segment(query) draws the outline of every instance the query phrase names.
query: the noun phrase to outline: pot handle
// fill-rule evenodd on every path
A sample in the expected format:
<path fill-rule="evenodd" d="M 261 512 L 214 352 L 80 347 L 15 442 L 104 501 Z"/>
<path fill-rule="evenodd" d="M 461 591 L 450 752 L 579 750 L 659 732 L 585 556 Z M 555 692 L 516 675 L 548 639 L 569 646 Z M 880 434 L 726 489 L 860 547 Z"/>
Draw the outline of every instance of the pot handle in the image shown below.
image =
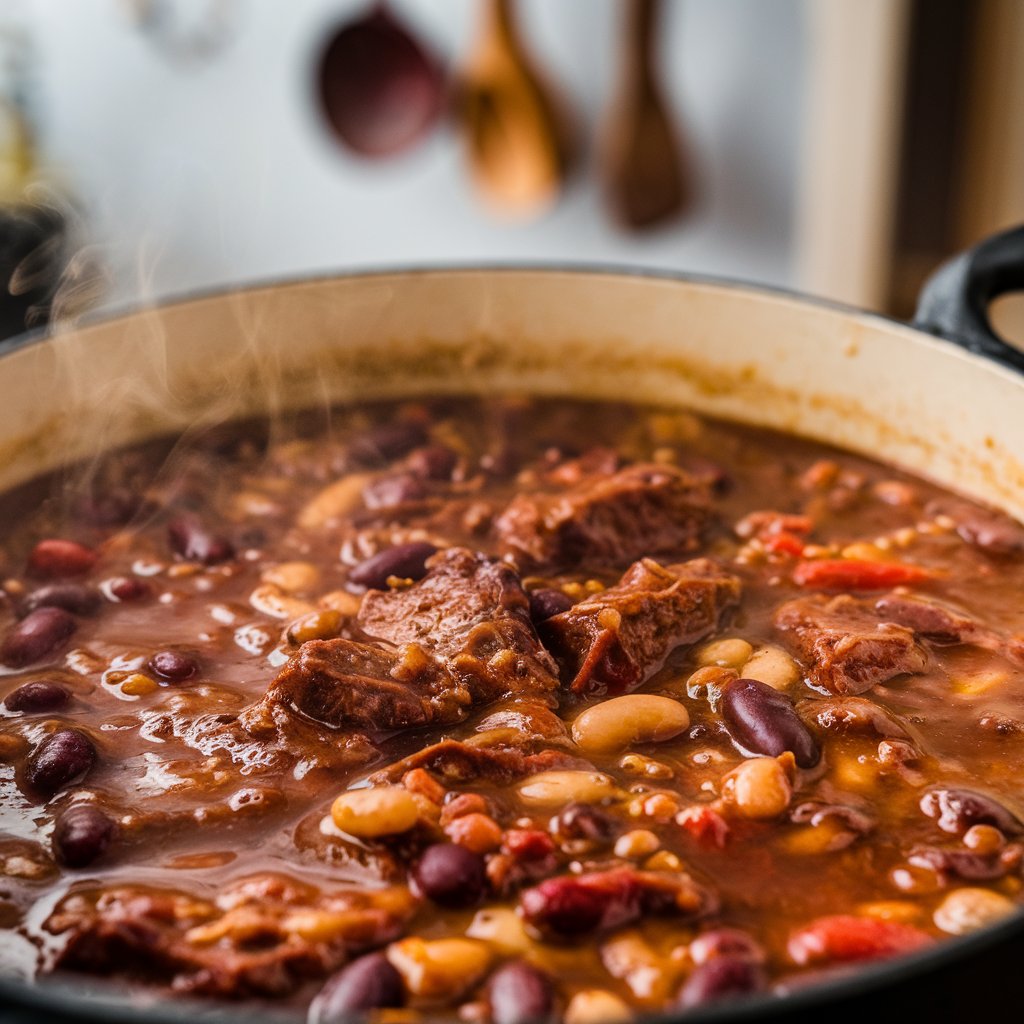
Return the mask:
<path fill-rule="evenodd" d="M 954 342 L 967 350 L 1011 366 L 1024 373 L 1024 352 L 1001 339 L 992 328 L 988 313 L 990 302 L 1005 293 L 1024 289 L 1024 224 L 993 236 L 946 262 L 927 280 L 921 293 L 912 324 L 919 329 Z"/>

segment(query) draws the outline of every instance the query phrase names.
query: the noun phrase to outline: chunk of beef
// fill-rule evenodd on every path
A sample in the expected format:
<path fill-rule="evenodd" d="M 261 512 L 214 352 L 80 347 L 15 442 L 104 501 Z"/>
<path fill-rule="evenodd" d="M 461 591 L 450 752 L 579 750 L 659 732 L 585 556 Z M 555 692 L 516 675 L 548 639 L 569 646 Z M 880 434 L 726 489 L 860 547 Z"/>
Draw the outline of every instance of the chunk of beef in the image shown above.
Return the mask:
<path fill-rule="evenodd" d="M 379 771 L 369 778 L 374 784 L 396 782 L 409 771 L 421 768 L 436 774 L 446 783 L 455 784 L 485 780 L 497 783 L 505 783 L 544 771 L 559 769 L 594 768 L 590 763 L 562 751 L 551 749 L 529 754 L 519 746 L 477 746 L 449 739 L 431 745 Z"/>
<path fill-rule="evenodd" d="M 665 567 L 648 558 L 631 565 L 618 584 L 546 620 L 540 627 L 545 641 L 561 664 L 563 678 L 577 694 L 603 685 L 616 694 L 636 687 L 661 665 L 672 649 L 702 639 L 716 628 L 724 612 L 739 602 L 740 581 L 707 558 Z"/>
<path fill-rule="evenodd" d="M 518 701 L 505 706 L 498 706 L 476 725 L 477 733 L 493 733 L 514 735 L 518 746 L 532 745 L 553 746 L 573 746 L 566 723 L 551 709 L 543 705 L 528 701 Z"/>
<path fill-rule="evenodd" d="M 964 642 L 964 636 L 972 631 L 976 626 L 971 620 L 931 601 L 894 593 L 878 599 L 875 604 L 875 610 L 887 621 L 893 622 L 911 629 L 920 636 L 937 643 L 955 644 Z"/>
<path fill-rule="evenodd" d="M 296 770 L 302 775 L 314 768 L 341 771 L 365 764 L 376 755 L 376 749 L 367 736 L 360 732 L 351 732 L 341 737 L 333 730 L 296 714 L 286 705 L 266 697 L 240 712 L 236 709 L 219 713 L 204 712 L 204 704 L 208 704 L 208 694 L 176 693 L 159 706 L 142 714 L 143 726 L 141 733 L 145 738 L 164 742 L 176 740 L 219 764 L 228 758 L 247 778 Z"/>
<path fill-rule="evenodd" d="M 562 492 L 522 494 L 514 498 L 495 523 L 502 553 L 515 559 L 524 569 L 572 567 L 585 559 L 589 565 L 623 566 L 645 555 L 679 555 L 696 549 L 711 518 L 709 482 L 674 466 L 636 465 L 612 474 L 595 474 Z"/>
<path fill-rule="evenodd" d="M 282 669 L 262 699 L 242 713 L 239 723 L 250 735 L 278 739 L 290 729 L 289 716 L 337 730 L 362 730 L 373 736 L 414 727 L 452 724 L 464 720 L 473 708 L 507 697 L 550 703 L 558 684 L 555 664 L 540 642 L 530 620 L 528 600 L 517 575 L 509 566 L 462 549 L 450 549 L 431 558 L 426 576 L 414 585 L 400 590 L 370 591 L 363 601 L 357 622 L 375 643 L 342 638 L 307 641 Z"/>
<path fill-rule="evenodd" d="M 312 721 L 335 728 L 349 727 L 377 731 L 391 731 L 438 722 L 458 721 L 471 699 L 469 693 L 415 644 L 408 644 L 395 653 L 344 638 L 306 641 L 273 681 L 264 699 L 280 704 Z M 255 714 L 250 711 L 245 714 L 251 719 Z"/>
<path fill-rule="evenodd" d="M 913 631 L 904 626 L 882 621 L 869 603 L 844 595 L 832 598 L 816 595 L 792 600 L 779 607 L 773 622 L 796 655 L 807 665 L 809 678 L 817 686 L 837 695 L 858 694 L 899 675 L 924 672 L 927 661 L 926 653 L 917 642 Z"/>
<path fill-rule="evenodd" d="M 796 706 L 797 712 L 808 724 L 830 732 L 864 735 L 881 739 L 888 738 L 907 738 L 910 734 L 897 717 L 868 698 L 855 696 L 816 699 L 812 698 L 800 701 Z"/>
<path fill-rule="evenodd" d="M 430 558 L 426 577 L 406 589 L 368 592 L 358 614 L 358 625 L 369 637 L 395 645 L 419 644 L 465 689 L 473 703 L 487 703 L 505 696 L 545 696 L 557 688 L 557 666 L 542 647 L 530 618 L 528 598 L 515 571 L 508 565 L 462 548 L 450 548 Z"/>
<path fill-rule="evenodd" d="M 897 593 L 893 593 L 880 598 L 874 608 L 884 619 L 910 628 L 920 637 L 937 644 L 966 644 L 983 648 L 1003 655 L 1019 663 L 1024 663 L 1024 640 L 1019 637 L 1009 637 L 937 602 Z"/>
<path fill-rule="evenodd" d="M 265 875 L 230 884 L 213 902 L 182 892 L 134 885 L 75 892 L 62 901 L 46 923 L 47 930 L 66 939 L 50 967 L 110 975 L 127 974 L 169 984 L 175 991 L 232 998 L 286 995 L 308 978 L 320 978 L 339 967 L 355 952 L 376 947 L 399 936 L 417 904 L 405 887 L 356 892 L 326 893 L 279 876 Z"/>

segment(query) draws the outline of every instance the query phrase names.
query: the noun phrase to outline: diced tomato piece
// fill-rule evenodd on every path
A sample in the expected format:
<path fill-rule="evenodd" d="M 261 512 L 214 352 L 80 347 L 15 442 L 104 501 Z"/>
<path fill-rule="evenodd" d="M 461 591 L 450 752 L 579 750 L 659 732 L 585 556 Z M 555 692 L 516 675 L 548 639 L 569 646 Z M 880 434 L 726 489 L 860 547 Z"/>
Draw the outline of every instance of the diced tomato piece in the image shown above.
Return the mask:
<path fill-rule="evenodd" d="M 756 537 L 763 540 L 771 536 L 783 533 L 806 535 L 810 533 L 814 524 L 810 516 L 799 514 L 784 513 L 768 510 L 759 510 L 748 514 L 735 525 L 735 532 L 742 538 Z"/>
<path fill-rule="evenodd" d="M 724 847 L 730 830 L 724 818 L 711 807 L 697 805 L 683 809 L 675 818 L 676 822 L 699 842 L 706 845 L 713 845 L 719 848 Z"/>
<path fill-rule="evenodd" d="M 791 555 L 795 557 L 802 556 L 805 546 L 803 541 L 793 533 L 784 531 L 768 537 L 763 540 L 764 548 L 770 552 Z"/>
<path fill-rule="evenodd" d="M 879 562 L 851 559 L 820 559 L 800 562 L 794 569 L 793 580 L 800 585 L 819 589 L 843 591 L 852 590 L 881 590 L 896 586 L 921 582 L 931 577 L 929 572 L 920 567 L 898 562 Z"/>
<path fill-rule="evenodd" d="M 520 829 L 510 829 L 505 834 L 503 845 L 506 851 L 518 860 L 538 860 L 552 853 L 556 847 L 549 833 L 540 830 Z"/>
<path fill-rule="evenodd" d="M 795 963 L 805 965 L 835 962 L 850 962 L 890 957 L 912 952 L 933 942 L 933 938 L 920 929 L 900 922 L 849 915 L 834 915 L 820 918 L 793 933 L 788 941 L 788 954 Z"/>

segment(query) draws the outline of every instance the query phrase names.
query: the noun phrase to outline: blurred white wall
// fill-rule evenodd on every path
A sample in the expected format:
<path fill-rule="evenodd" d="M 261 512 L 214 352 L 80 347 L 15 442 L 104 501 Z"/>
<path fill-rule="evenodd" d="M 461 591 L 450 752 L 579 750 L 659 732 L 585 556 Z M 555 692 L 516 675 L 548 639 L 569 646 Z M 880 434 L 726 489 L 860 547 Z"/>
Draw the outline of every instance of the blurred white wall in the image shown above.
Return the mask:
<path fill-rule="evenodd" d="M 332 24 L 368 6 L 355 0 L 233 0 L 238 32 L 226 49 L 206 64 L 184 65 L 170 61 L 133 27 L 124 0 L 21 0 L 36 50 L 35 98 L 45 158 L 84 203 L 92 235 L 114 275 L 108 301 L 118 304 L 223 283 L 352 267 L 493 260 L 590 260 L 666 267 L 783 284 L 792 284 L 794 208 L 802 98 L 803 48 L 800 0 L 669 0 L 662 61 L 675 109 L 683 120 L 700 179 L 701 204 L 688 219 L 651 235 L 627 236 L 610 224 L 600 196 L 592 154 L 594 134 L 615 79 L 618 0 L 522 0 L 523 25 L 540 61 L 565 87 L 587 119 L 591 153 L 560 205 L 540 221 L 511 225 L 494 220 L 471 193 L 454 129 L 446 125 L 419 149 L 395 161 L 366 163 L 329 141 L 317 119 L 310 86 L 314 61 Z M 472 0 L 394 0 L 397 9 L 453 62 L 464 56 L 476 30 Z M 192 17 L 207 0 L 182 0 Z"/>

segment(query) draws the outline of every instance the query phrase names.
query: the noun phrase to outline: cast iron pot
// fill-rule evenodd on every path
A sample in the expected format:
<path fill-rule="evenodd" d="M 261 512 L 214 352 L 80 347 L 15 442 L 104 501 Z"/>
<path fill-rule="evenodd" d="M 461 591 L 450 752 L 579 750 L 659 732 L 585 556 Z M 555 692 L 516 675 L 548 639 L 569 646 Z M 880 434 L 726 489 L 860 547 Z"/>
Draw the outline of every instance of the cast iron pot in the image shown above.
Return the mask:
<path fill-rule="evenodd" d="M 48 338 L 22 337 L 0 359 L 0 489 L 119 444 L 205 421 L 332 401 L 438 393 L 522 392 L 677 403 L 711 414 L 794 432 L 895 463 L 1024 518 L 1024 356 L 994 336 L 985 311 L 993 298 L 1024 286 L 1023 228 L 990 239 L 942 268 L 924 289 L 914 326 L 781 293 L 713 280 L 600 269 L 473 269 L 391 272 L 286 283 L 206 296 L 91 324 Z M 1024 912 L 997 925 L 901 960 L 866 966 L 780 997 L 761 997 L 688 1014 L 686 1020 L 959 1020 L 1020 1003 Z M 169 1001 L 144 990 L 68 976 L 31 985 L 15 976 L 28 951 L 0 932 L 0 997 L 6 1001 L 0 1020 L 270 1021 L 282 1019 L 282 1010 Z"/>

